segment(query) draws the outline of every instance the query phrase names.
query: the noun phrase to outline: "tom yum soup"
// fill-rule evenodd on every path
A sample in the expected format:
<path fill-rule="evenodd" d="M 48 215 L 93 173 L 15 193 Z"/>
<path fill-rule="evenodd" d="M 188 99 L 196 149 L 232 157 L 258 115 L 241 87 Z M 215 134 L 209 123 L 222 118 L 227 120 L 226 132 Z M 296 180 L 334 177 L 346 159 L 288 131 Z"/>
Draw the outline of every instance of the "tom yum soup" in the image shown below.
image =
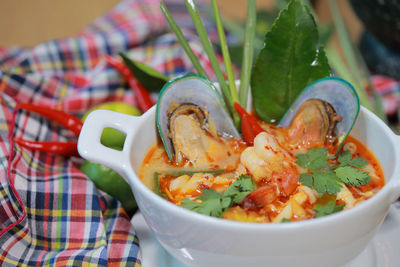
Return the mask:
<path fill-rule="evenodd" d="M 248 222 L 277 223 L 312 219 L 349 209 L 373 196 L 385 183 L 382 169 L 374 156 L 361 142 L 350 136 L 344 141 L 335 135 L 335 128 L 344 118 L 335 111 L 333 106 L 325 100 L 311 99 L 303 102 L 288 127 L 282 127 L 264 122 L 247 113 L 242 118 L 241 126 L 243 138 L 221 135 L 218 131 L 217 121 L 211 116 L 212 112 L 197 104 L 185 102 L 176 103 L 172 101 L 166 111 L 166 136 L 160 131 L 162 140 L 169 142 L 171 150 L 160 141 L 148 150 L 140 170 L 140 179 L 152 190 L 172 203 L 202 214 L 232 220 Z M 238 107 L 238 112 L 246 112 Z M 162 123 L 158 117 L 158 124 Z M 245 123 L 250 125 L 247 129 Z"/>

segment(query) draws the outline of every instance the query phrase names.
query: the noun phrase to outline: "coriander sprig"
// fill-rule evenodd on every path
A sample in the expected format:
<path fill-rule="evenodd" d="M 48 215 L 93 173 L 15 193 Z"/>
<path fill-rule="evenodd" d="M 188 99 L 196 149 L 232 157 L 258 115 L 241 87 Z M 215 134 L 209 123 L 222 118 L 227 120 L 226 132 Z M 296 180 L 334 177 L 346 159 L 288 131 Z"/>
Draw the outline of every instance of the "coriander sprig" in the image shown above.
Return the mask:
<path fill-rule="evenodd" d="M 344 204 L 336 205 L 336 200 L 331 200 L 324 204 L 319 204 L 315 205 L 313 209 L 317 212 L 315 216 L 315 218 L 321 217 L 324 216 L 338 212 L 344 209 Z"/>
<path fill-rule="evenodd" d="M 314 171 L 322 168 L 328 165 L 328 156 L 327 154 L 328 152 L 326 148 L 312 148 L 306 153 L 297 155 L 297 164 L 303 167 Z"/>
<path fill-rule="evenodd" d="M 371 179 L 368 173 L 359 169 L 363 167 L 368 163 L 365 159 L 358 157 L 352 159 L 352 155 L 349 151 L 345 151 L 338 156 L 339 165 L 334 165 L 329 163 L 328 152 L 326 148 L 312 148 L 304 154 L 297 155 L 297 164 L 302 167 L 308 169 L 309 173 L 304 173 L 300 175 L 300 182 L 304 185 L 315 189 L 318 193 L 323 194 L 328 193 L 333 195 L 339 193 L 342 187 L 341 183 L 351 186 L 359 187 L 368 183 L 372 180 Z"/>
<path fill-rule="evenodd" d="M 371 179 L 367 172 L 363 171 L 359 169 L 367 165 L 368 161 L 360 157 L 357 157 L 353 159 L 351 154 L 349 151 L 345 151 L 338 157 L 338 161 L 340 164 L 335 170 L 335 172 L 338 177 L 342 181 L 346 184 L 354 186 L 359 187 L 368 183 L 372 180 Z"/>
<path fill-rule="evenodd" d="M 314 172 L 311 174 L 305 173 L 301 174 L 300 178 L 300 182 L 304 185 L 315 189 L 318 193 L 323 194 L 328 193 L 334 195 L 341 191 L 341 185 L 339 180 L 335 174 L 335 173 L 329 171 L 325 172 L 321 171 L 322 172 Z"/>
<path fill-rule="evenodd" d="M 361 168 L 367 165 L 368 163 L 368 161 L 366 159 L 359 157 L 352 159 L 352 155 L 350 151 L 346 150 L 338 156 L 338 162 L 341 164 L 338 166 L 342 167 L 347 166 L 352 166 L 356 167 Z"/>
<path fill-rule="evenodd" d="M 221 217 L 224 212 L 230 207 L 235 204 L 240 204 L 243 199 L 251 192 L 257 188 L 256 184 L 254 182 L 250 176 L 246 175 L 241 175 L 224 193 L 220 193 L 212 189 L 207 189 L 203 190 L 201 195 L 194 200 L 186 198 L 182 200 L 182 207 L 186 208 L 193 211 L 206 215 L 217 217 Z"/>

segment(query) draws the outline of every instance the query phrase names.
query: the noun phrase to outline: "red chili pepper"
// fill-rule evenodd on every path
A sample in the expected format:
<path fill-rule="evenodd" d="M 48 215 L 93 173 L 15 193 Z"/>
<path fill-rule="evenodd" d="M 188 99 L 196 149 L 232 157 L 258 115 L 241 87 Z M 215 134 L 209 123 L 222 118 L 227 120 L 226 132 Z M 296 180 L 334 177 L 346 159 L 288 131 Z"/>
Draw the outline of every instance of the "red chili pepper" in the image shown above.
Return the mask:
<path fill-rule="evenodd" d="M 65 112 L 41 106 L 25 103 L 17 104 L 17 108 L 19 108 L 36 113 L 42 116 L 55 121 L 66 128 L 74 132 L 75 136 L 79 136 L 83 123 L 77 118 Z M 47 152 L 63 156 L 79 156 L 77 149 L 77 142 L 60 142 L 50 141 L 46 142 L 36 141 L 32 141 L 24 140 L 20 138 L 14 138 L 13 140 L 18 144 L 23 147 L 44 152 Z"/>
<path fill-rule="evenodd" d="M 35 105 L 27 103 L 21 103 L 17 104 L 18 108 L 33 112 L 55 121 L 66 128 L 69 129 L 74 132 L 76 136 L 79 136 L 83 123 L 77 118 L 65 112 L 46 107 L 42 106 Z"/>
<path fill-rule="evenodd" d="M 253 145 L 254 139 L 260 132 L 264 131 L 257 122 L 255 118 L 250 115 L 243 107 L 241 107 L 239 103 L 235 102 L 234 105 L 235 110 L 236 110 L 241 118 L 241 128 L 243 137 L 246 143 L 250 145 Z"/>
<path fill-rule="evenodd" d="M 253 145 L 254 141 L 254 139 L 256 136 L 256 135 L 253 131 L 249 122 L 250 121 L 245 118 L 247 117 L 243 117 L 241 120 L 241 129 L 243 137 L 245 141 L 248 145 Z"/>
<path fill-rule="evenodd" d="M 14 138 L 14 142 L 23 147 L 28 148 L 34 150 L 51 153 L 63 156 L 75 156 L 79 157 L 80 156 L 77 150 L 77 142 L 62 142 L 50 141 L 44 142 L 30 141 L 19 138 Z"/>
<path fill-rule="evenodd" d="M 136 100 L 138 104 L 139 109 L 144 113 L 149 109 L 155 104 L 151 98 L 150 94 L 143 86 L 134 76 L 127 66 L 121 61 L 106 54 L 106 60 L 108 64 L 116 69 L 124 78 L 128 83 L 130 87 L 134 92 Z"/>
<path fill-rule="evenodd" d="M 235 102 L 234 105 L 235 110 L 237 111 L 241 118 L 246 117 L 254 132 L 257 134 L 263 131 L 264 131 L 261 127 L 257 122 L 255 118 L 248 113 L 239 103 Z"/>

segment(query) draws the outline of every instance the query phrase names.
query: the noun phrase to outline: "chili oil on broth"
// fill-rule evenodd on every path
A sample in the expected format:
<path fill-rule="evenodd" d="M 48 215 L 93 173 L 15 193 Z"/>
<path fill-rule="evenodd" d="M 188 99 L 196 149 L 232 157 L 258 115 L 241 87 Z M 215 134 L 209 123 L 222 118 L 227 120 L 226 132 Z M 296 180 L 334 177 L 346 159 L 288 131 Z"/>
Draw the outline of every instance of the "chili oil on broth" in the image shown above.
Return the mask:
<path fill-rule="evenodd" d="M 223 152 L 217 151 L 219 155 L 218 160 L 212 160 L 216 157 L 208 157 L 208 163 L 202 160 L 200 164 L 193 164 L 193 162 L 186 160 L 178 164 L 170 161 L 162 143 L 160 140 L 154 145 L 150 147 L 143 161 L 139 172 L 139 176 L 143 183 L 149 188 L 154 191 L 156 187 L 154 177 L 156 172 L 160 180 L 159 184 L 161 192 L 169 196 L 168 200 L 179 205 L 181 199 L 188 197 L 194 197 L 200 194 L 202 189 L 212 188 L 218 191 L 222 192 L 234 182 L 239 176 L 238 171 L 239 171 L 240 155 L 242 151 L 246 146 L 241 140 L 232 139 L 228 141 L 218 140 L 219 143 L 224 147 Z M 218 171 L 218 180 L 213 174 L 200 172 L 203 171 Z M 193 175 L 175 175 L 180 172 L 193 172 Z M 170 190 L 171 181 L 175 190 Z M 242 169 L 242 173 L 245 173 L 245 169 Z M 193 178 L 190 182 L 188 178 Z"/>
<path fill-rule="evenodd" d="M 360 170 L 368 172 L 372 181 L 360 187 L 344 185 L 339 193 L 335 197 L 327 194 L 321 196 L 312 188 L 302 185 L 299 181 L 299 176 L 304 170 L 296 164 L 296 153 L 305 152 L 300 148 L 286 143 L 286 131 L 271 124 L 262 123 L 265 132 L 259 134 L 254 141 L 254 146 L 248 146 L 241 140 L 219 141 L 224 147 L 226 157 L 220 157 L 219 161 L 211 160 L 206 163 L 202 162 L 201 166 L 187 160 L 178 164 L 170 162 L 161 141 L 150 148 L 142 164 L 139 175 L 144 184 L 155 192 L 156 190 L 154 174 L 158 174 L 160 191 L 170 202 L 180 205 L 183 198 L 193 199 L 201 194 L 203 189 L 213 189 L 222 193 L 242 174 L 250 175 L 256 183 L 258 188 L 249 194 L 240 205 L 234 205 L 225 212 L 222 217 L 226 219 L 249 222 L 278 223 L 286 219 L 293 221 L 315 218 L 316 212 L 313 208 L 318 204 L 323 204 L 331 200 L 336 200 L 337 205 L 344 204 L 344 209 L 349 209 L 373 196 L 385 183 L 383 171 L 379 163 L 372 153 L 360 142 L 351 136 L 347 138 L 343 147 L 351 152 L 352 157 L 361 157 L 367 160 L 368 164 Z M 176 175 L 176 171 L 195 172 L 190 174 Z M 334 144 L 330 143 L 327 147 L 329 151 L 334 151 Z M 223 170 L 219 173 L 207 173 L 207 171 L 218 171 Z M 332 160 L 332 164 L 339 164 Z M 262 154 L 262 160 L 258 156 Z"/>

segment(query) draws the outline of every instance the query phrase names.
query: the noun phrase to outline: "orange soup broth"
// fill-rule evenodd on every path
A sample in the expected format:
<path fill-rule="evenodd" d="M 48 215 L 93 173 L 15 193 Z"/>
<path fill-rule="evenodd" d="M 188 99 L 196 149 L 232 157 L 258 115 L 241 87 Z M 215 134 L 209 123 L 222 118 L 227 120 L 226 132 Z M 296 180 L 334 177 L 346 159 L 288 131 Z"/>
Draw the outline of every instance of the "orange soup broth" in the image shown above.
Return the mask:
<path fill-rule="evenodd" d="M 368 161 L 369 169 L 374 171 L 370 172 L 371 182 L 361 187 L 346 186 L 349 190 L 354 198 L 356 204 L 373 196 L 378 190 L 384 186 L 385 182 L 383 171 L 379 163 L 373 154 L 360 141 L 349 135 L 344 144 L 352 143 L 356 145 L 356 150 L 352 157 L 362 157 Z M 182 169 L 182 166 L 178 166 L 170 162 L 161 142 L 150 148 L 143 161 L 139 175 L 144 184 L 154 191 L 155 189 L 154 173 L 167 173 L 178 169 Z M 222 193 L 235 181 L 229 179 L 213 184 L 201 183 L 194 189 L 183 194 L 169 189 L 171 182 L 177 176 L 167 175 L 161 175 L 159 182 L 159 193 L 163 194 L 169 201 L 179 205 L 182 199 L 189 197 L 193 198 L 201 194 L 202 190 L 211 188 Z M 250 210 L 244 209 L 240 211 L 231 208 L 231 210 L 241 215 L 234 214 L 229 216 L 223 216 L 228 218 L 236 217 L 241 221 L 268 222 L 279 214 L 291 196 L 279 196 L 273 203 L 257 210 L 252 209 Z M 217 170 L 222 168 L 226 170 L 224 174 L 230 176 L 240 164 L 240 154 L 247 146 L 243 141 L 237 140 L 232 140 L 227 143 L 234 158 L 229 164 L 223 166 L 217 162 L 210 163 L 210 170 Z M 314 218 L 315 212 L 313 208 L 317 202 L 320 205 L 335 196 L 325 195 L 318 198 L 316 203 L 311 203 L 308 200 L 301 204 L 306 214 L 306 219 Z M 295 221 L 303 219 L 293 215 L 290 220 Z M 276 131 L 277 127 L 269 125 L 270 130 Z M 261 181 L 257 186 L 261 186 L 266 183 Z M 337 205 L 341 204 L 341 200 L 337 200 Z M 194 170 L 190 165 L 187 170 Z M 329 151 L 332 152 L 332 147 L 328 147 Z M 206 181 L 208 176 L 205 176 Z M 298 191 L 297 189 L 293 194 Z"/>
<path fill-rule="evenodd" d="M 224 181 L 217 183 L 215 183 L 210 186 L 200 183 L 198 187 L 184 195 L 181 195 L 177 192 L 171 192 L 169 188 L 171 181 L 176 178 L 176 175 L 170 175 L 169 173 L 183 170 L 188 171 L 198 170 L 199 169 L 187 162 L 185 162 L 178 164 L 170 161 L 161 141 L 151 147 L 143 160 L 139 174 L 140 178 L 145 185 L 154 191 L 155 189 L 154 173 L 160 174 L 159 187 L 162 194 L 166 195 L 168 200 L 176 204 L 180 203 L 183 198 L 187 195 L 194 197 L 200 195 L 202 190 L 211 188 L 218 191 L 222 192 L 231 185 L 233 181 Z M 226 142 L 226 144 L 229 148 L 228 157 L 230 161 L 224 162 L 211 162 L 206 169 L 202 168 L 202 170 L 210 171 L 215 171 L 224 170 L 225 174 L 235 171 L 239 165 L 241 152 L 247 147 L 245 143 L 242 140 L 232 139 Z"/>
<path fill-rule="evenodd" d="M 356 197 L 358 190 L 362 192 L 373 191 L 377 191 L 382 188 L 385 184 L 385 180 L 383 170 L 380 164 L 376 158 L 373 154 L 368 148 L 355 138 L 349 135 L 345 142 L 345 144 L 350 142 L 356 144 L 357 150 L 356 148 L 355 156 L 365 158 L 375 171 L 375 175 L 371 175 L 371 182 L 359 188 L 353 187 L 349 187 L 355 197 Z"/>

